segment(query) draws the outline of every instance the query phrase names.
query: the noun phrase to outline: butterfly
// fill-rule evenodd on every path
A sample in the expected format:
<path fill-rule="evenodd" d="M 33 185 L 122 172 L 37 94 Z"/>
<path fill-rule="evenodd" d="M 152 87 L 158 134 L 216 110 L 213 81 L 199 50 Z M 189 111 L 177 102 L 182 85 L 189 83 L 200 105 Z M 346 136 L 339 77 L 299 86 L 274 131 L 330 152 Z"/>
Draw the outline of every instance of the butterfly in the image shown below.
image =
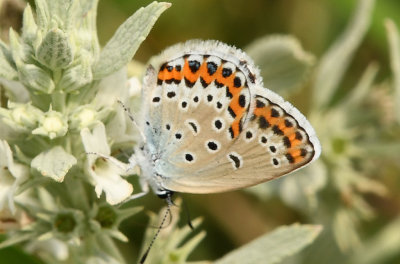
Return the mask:
<path fill-rule="evenodd" d="M 308 121 L 296 108 L 272 91 L 264 87 L 259 71 L 252 61 L 243 51 L 217 41 L 192 40 L 168 48 L 159 55 L 151 59 L 143 80 L 141 112 L 137 124 L 142 134 L 142 140 L 135 148 L 131 161 L 140 167 L 143 192 L 133 196 L 138 197 L 148 192 L 149 186 L 159 197 L 169 197 L 173 192 L 196 193 L 212 193 L 229 191 L 251 186 L 274 179 L 294 171 L 317 159 L 321 152 L 321 146 L 314 130 Z"/>

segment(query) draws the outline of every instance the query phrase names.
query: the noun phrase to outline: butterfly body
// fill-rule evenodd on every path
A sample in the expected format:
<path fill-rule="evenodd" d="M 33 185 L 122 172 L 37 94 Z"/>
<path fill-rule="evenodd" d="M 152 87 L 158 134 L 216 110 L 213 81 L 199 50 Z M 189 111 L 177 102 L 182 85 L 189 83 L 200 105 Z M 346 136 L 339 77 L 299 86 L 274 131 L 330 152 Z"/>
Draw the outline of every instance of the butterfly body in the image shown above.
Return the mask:
<path fill-rule="evenodd" d="M 262 79 L 252 61 L 244 52 L 217 41 L 191 41 L 173 46 L 151 61 L 144 79 L 142 94 L 143 105 L 139 126 L 143 131 L 145 140 L 135 149 L 134 157 L 141 170 L 142 177 L 159 196 L 169 192 L 208 193 L 227 191 L 250 186 L 273 179 L 296 170 L 319 157 L 320 151 L 320 144 L 311 125 L 299 111 L 275 93 L 263 87 Z"/>

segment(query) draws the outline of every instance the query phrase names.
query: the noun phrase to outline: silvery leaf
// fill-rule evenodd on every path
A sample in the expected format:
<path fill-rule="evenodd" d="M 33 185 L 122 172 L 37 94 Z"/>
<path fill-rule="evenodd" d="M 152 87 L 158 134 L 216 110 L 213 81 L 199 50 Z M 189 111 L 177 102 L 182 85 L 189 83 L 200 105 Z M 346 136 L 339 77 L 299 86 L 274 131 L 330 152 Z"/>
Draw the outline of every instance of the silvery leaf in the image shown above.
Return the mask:
<path fill-rule="evenodd" d="M 68 29 L 71 24 L 71 19 L 72 21 L 74 20 L 74 16 L 72 14 L 72 6 L 74 1 L 72 0 L 64 0 L 62 1 L 46 0 L 49 12 L 53 18 L 54 17 L 56 16 L 60 21 L 63 29 Z"/>
<path fill-rule="evenodd" d="M 313 55 L 303 50 L 298 40 L 291 36 L 281 35 L 275 35 L 271 36 L 267 36 L 254 41 L 245 49 L 249 56 L 254 60 L 255 64 L 259 66 L 264 83 L 264 86 L 283 95 L 288 95 L 294 90 L 302 85 L 307 78 L 313 65 L 315 60 Z"/>
<path fill-rule="evenodd" d="M 43 31 L 47 30 L 50 20 L 50 16 L 47 4 L 48 3 L 44 0 L 35 0 L 36 14 L 37 23 L 40 29 Z"/>
<path fill-rule="evenodd" d="M 372 12 L 375 0 L 360 0 L 355 14 L 340 38 L 331 46 L 319 63 L 313 88 L 314 102 L 318 108 L 325 106 L 329 103 L 332 97 L 344 75 L 350 63 L 354 53 L 360 44 L 369 26 Z"/>
<path fill-rule="evenodd" d="M 39 46 L 36 52 L 36 56 L 39 61 L 48 67 L 52 69 L 58 69 L 67 67 L 72 61 L 74 56 L 72 48 L 72 44 L 69 39 L 67 34 L 59 29 L 55 28 L 47 32 L 42 42 Z"/>
<path fill-rule="evenodd" d="M 27 88 L 45 93 L 51 93 L 54 89 L 55 88 L 53 80 L 52 80 L 47 72 L 33 64 L 23 64 L 18 66 L 19 73 L 19 77 L 21 81 Z"/>
<path fill-rule="evenodd" d="M 10 62 L 11 62 L 11 55 L 7 47 L 4 43 L 0 41 L 0 66 L 1 64 L 0 71 L 0 78 L 3 78 L 7 80 L 16 80 L 18 76 L 16 71 L 15 69 Z"/>
<path fill-rule="evenodd" d="M 393 74 L 394 99 L 395 110 L 396 114 L 397 122 L 400 123 L 400 39 L 399 32 L 395 24 L 392 20 L 387 20 L 385 24 L 389 41 L 391 67 Z"/>
<path fill-rule="evenodd" d="M 34 17 L 31 6 L 28 3 L 23 14 L 23 19 L 22 36 L 25 41 L 29 43 L 30 42 L 34 42 L 37 38 L 37 32 L 38 28 L 36 23 Z"/>
<path fill-rule="evenodd" d="M 78 64 L 65 70 L 65 71 L 59 83 L 59 85 L 60 89 L 66 92 L 70 92 L 78 89 L 91 82 L 93 77 L 92 75 L 91 66 L 88 60 L 84 59 L 80 60 Z"/>
<path fill-rule="evenodd" d="M 120 69 L 130 61 L 140 45 L 148 35 L 151 29 L 162 12 L 166 10 L 170 5 L 169 3 L 161 2 L 162 3 L 154 2 L 144 8 L 140 8 L 120 26 L 112 38 L 108 42 L 100 54 L 100 57 L 94 67 L 93 74 L 95 79 L 100 79 Z"/>
<path fill-rule="evenodd" d="M 287 257 L 295 254 L 308 245 L 313 242 L 321 231 L 321 226 L 313 225 L 301 225 L 296 224 L 289 226 L 283 226 L 273 231 L 258 238 L 236 250 L 229 253 L 220 259 L 214 262 L 216 264 L 233 264 L 237 263 L 244 264 L 251 264 L 256 263 L 271 264 L 278 263 Z"/>

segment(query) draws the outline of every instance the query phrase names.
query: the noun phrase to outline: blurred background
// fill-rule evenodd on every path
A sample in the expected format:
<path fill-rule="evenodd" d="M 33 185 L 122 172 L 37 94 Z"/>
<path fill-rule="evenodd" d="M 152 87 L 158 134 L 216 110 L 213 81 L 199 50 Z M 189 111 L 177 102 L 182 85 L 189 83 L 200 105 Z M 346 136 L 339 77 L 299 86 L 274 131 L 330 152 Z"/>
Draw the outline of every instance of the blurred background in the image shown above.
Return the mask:
<path fill-rule="evenodd" d="M 378 192 L 363 192 L 359 189 L 357 194 L 373 213 L 368 217 L 350 217 L 352 224 L 342 227 L 330 223 L 331 212 L 337 210 L 339 204 L 352 210 L 358 210 L 347 204 L 343 194 L 326 184 L 315 194 L 318 205 L 311 209 L 295 207 L 283 201 L 279 193 L 272 191 L 273 187 L 280 188 L 280 184 L 285 178 L 266 183 L 256 191 L 247 190 L 220 194 L 199 195 L 179 194 L 185 205 L 181 209 L 180 225 L 186 225 L 189 212 L 191 220 L 200 217 L 204 220 L 199 229 L 207 231 L 207 235 L 191 255 L 190 260 L 213 260 L 265 233 L 279 226 L 298 222 L 324 225 L 324 234 L 303 253 L 302 261 L 294 258 L 284 263 L 361 263 L 354 259 L 381 240 L 391 247 L 386 255 L 375 258 L 378 264 L 393 264 L 400 263 L 400 224 L 397 223 L 400 211 L 400 152 L 393 151 L 390 158 L 359 159 L 354 165 L 357 171 L 364 177 L 370 178 L 386 191 Z M 148 37 L 143 43 L 133 59 L 143 63 L 170 45 L 190 39 L 216 39 L 243 49 L 255 40 L 270 34 L 288 34 L 298 39 L 304 50 L 314 55 L 317 61 L 343 32 L 357 6 L 358 1 L 352 0 L 208 0 L 171 0 L 172 5 L 159 19 Z M 378 0 L 375 5 L 370 27 L 361 45 L 356 52 L 348 70 L 340 84 L 332 104 L 345 98 L 348 92 L 356 85 L 368 64 L 372 61 L 378 62 L 379 71 L 375 80 L 377 86 L 387 85 L 391 79 L 390 58 L 384 20 L 389 17 L 400 27 L 400 1 L 388 0 Z M 100 0 L 98 14 L 98 31 L 100 42 L 104 45 L 122 23 L 140 7 L 148 5 L 151 1 L 147 0 Z M 150 194 L 129 204 L 144 206 L 145 210 L 122 224 L 122 232 L 130 238 L 129 244 L 119 244 L 128 259 L 136 259 L 148 221 L 147 211 L 157 212 L 166 203 L 154 195 Z M 310 82 L 305 83 L 303 88 L 290 95 L 289 99 L 306 115 L 309 108 L 306 98 Z M 399 128 L 392 130 L 393 126 L 387 126 L 388 130 L 376 134 L 376 139 L 395 144 L 399 142 Z M 348 239 L 339 237 L 338 233 L 354 232 L 358 234 L 357 243 L 349 242 L 350 246 L 341 246 L 339 241 Z M 340 173 L 327 173 L 328 182 L 334 177 L 341 177 Z M 390 224 L 392 237 L 383 233 Z M 379 123 L 367 123 L 360 127 L 379 126 Z M 325 156 L 324 162 L 328 168 L 330 163 Z M 330 126 L 329 119 L 324 119 L 325 125 Z M 356 228 L 356 232 L 346 228 Z M 265 190 L 266 196 L 259 193 Z M 334 228 L 343 228 L 340 232 Z M 368 149 L 363 153 L 368 156 Z M 329 235 L 331 228 L 333 234 Z"/>

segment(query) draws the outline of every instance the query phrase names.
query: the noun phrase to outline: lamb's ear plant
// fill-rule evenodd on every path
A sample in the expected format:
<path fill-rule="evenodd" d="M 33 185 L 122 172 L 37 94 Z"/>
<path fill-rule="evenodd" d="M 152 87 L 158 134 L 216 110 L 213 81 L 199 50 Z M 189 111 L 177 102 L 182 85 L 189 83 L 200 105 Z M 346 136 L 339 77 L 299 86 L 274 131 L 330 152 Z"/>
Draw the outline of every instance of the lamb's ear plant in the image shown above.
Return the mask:
<path fill-rule="evenodd" d="M 131 100 L 125 67 L 159 17 L 171 4 L 154 2 L 138 11 L 122 24 L 102 50 L 97 39 L 96 20 L 97 0 L 79 1 L 36 0 L 35 10 L 28 4 L 23 13 L 23 26 L 20 33 L 10 28 L 8 44 L 0 40 L 0 81 L 8 99 L 0 110 L 0 215 L 16 225 L 12 226 L 2 221 L 0 229 L 6 231 L 7 237 L 0 244 L 1 248 L 19 243 L 23 245 L 26 251 L 34 253 L 47 263 L 99 263 L 98 258 L 105 262 L 126 263 L 115 244 L 115 240 L 127 241 L 127 237 L 118 230 L 121 221 L 140 211 L 140 207 L 122 209 L 116 206 L 132 194 L 133 188 L 125 177 L 133 172 L 127 171 L 127 165 L 111 157 L 103 160 L 102 155 L 110 156 L 114 143 L 122 143 L 132 146 L 136 135 L 126 127 L 130 125 L 125 116 L 118 113 L 117 99 L 129 104 Z"/>

